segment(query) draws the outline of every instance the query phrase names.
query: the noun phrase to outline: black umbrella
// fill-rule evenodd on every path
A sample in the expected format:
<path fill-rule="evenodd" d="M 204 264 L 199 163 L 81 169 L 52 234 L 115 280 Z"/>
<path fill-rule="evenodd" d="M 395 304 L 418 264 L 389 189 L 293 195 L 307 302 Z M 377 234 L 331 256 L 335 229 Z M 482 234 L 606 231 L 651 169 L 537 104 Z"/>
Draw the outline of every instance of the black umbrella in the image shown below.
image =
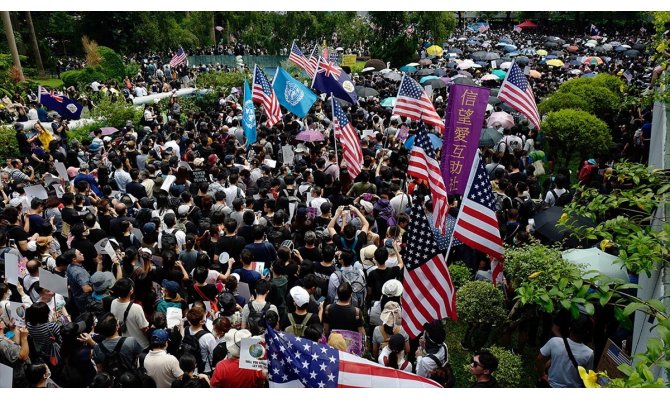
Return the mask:
<path fill-rule="evenodd" d="M 500 55 L 498 53 L 494 52 L 487 52 L 482 59 L 490 61 L 491 60 L 495 60 L 500 59 Z"/>
<path fill-rule="evenodd" d="M 573 66 L 577 66 L 581 65 L 581 62 L 578 60 L 571 60 L 569 63 L 569 65 Z"/>
<path fill-rule="evenodd" d="M 606 52 L 606 51 L 603 46 L 595 46 L 597 47 L 593 48 L 593 51 L 597 53 L 601 53 Z"/>
<path fill-rule="evenodd" d="M 565 226 L 559 226 L 558 223 L 564 212 L 563 208 L 555 206 L 539 212 L 534 217 L 534 223 L 535 234 L 550 243 L 561 242 L 569 236 L 571 236 L 571 230 Z M 586 226 L 594 226 L 594 224 L 589 218 L 578 216 L 574 214 L 570 214 L 568 217 L 568 224 L 575 227 Z"/>
<path fill-rule="evenodd" d="M 516 57 L 515 60 L 519 65 L 528 65 L 530 61 L 528 57 L 524 56 L 518 56 L 520 57 Z"/>
<path fill-rule="evenodd" d="M 435 89 L 441 89 L 446 87 L 446 83 L 441 79 L 435 79 L 428 81 L 434 90 Z"/>
<path fill-rule="evenodd" d="M 356 86 L 355 89 L 356 94 L 360 97 L 375 97 L 379 95 L 378 91 L 372 88 L 363 86 Z"/>
<path fill-rule="evenodd" d="M 642 43 L 635 43 L 632 47 L 632 49 L 643 51 L 647 50 L 646 49 L 646 45 Z"/>
<path fill-rule="evenodd" d="M 549 41 L 544 44 L 545 47 L 550 48 L 558 48 L 560 45 L 558 43 Z"/>
<path fill-rule="evenodd" d="M 382 60 L 378 59 L 371 59 L 366 62 L 365 67 L 365 68 L 369 67 L 373 67 L 376 71 L 380 71 L 386 68 L 388 68 L 387 67 L 386 63 Z"/>
<path fill-rule="evenodd" d="M 499 141 L 503 136 L 499 131 L 493 128 L 486 128 L 481 131 L 479 143 L 479 147 L 487 146 L 492 147 Z"/>
<path fill-rule="evenodd" d="M 502 100 L 495 96 L 489 96 L 488 103 L 489 104 L 494 105 L 494 106 L 498 104 L 502 103 Z"/>
<path fill-rule="evenodd" d="M 471 56 L 473 60 L 483 60 L 487 53 L 486 51 L 477 51 L 473 53 L 472 52 Z"/>
<path fill-rule="evenodd" d="M 464 52 L 460 49 L 456 48 L 451 48 L 446 52 L 450 53 L 461 54 Z"/>
<path fill-rule="evenodd" d="M 434 72 L 434 70 L 430 68 L 425 69 L 417 70 L 416 75 L 421 76 L 425 76 L 432 75 Z"/>
<path fill-rule="evenodd" d="M 434 75 L 440 77 L 446 75 L 446 70 L 443 68 L 439 68 L 434 71 Z"/>
<path fill-rule="evenodd" d="M 640 51 L 635 49 L 632 49 L 628 50 L 623 53 L 625 57 L 634 58 L 640 56 Z"/>
<path fill-rule="evenodd" d="M 464 77 L 465 76 L 460 76 L 453 79 L 452 80 L 453 83 L 469 85 L 475 86 L 475 82 L 470 78 Z"/>

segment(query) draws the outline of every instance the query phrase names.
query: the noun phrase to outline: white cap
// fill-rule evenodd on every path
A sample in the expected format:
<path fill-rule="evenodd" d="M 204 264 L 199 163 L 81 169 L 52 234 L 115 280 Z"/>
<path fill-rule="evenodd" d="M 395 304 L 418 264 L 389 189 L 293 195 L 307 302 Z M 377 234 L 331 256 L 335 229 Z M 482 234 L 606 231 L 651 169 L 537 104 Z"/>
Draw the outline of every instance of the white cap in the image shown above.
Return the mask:
<path fill-rule="evenodd" d="M 186 215 L 188 212 L 190 208 L 188 205 L 180 205 L 177 211 L 178 215 Z"/>
<path fill-rule="evenodd" d="M 297 307 L 302 307 L 309 302 L 310 295 L 304 288 L 299 286 L 294 286 L 296 287 L 291 288 L 290 293 L 291 296 Z"/>

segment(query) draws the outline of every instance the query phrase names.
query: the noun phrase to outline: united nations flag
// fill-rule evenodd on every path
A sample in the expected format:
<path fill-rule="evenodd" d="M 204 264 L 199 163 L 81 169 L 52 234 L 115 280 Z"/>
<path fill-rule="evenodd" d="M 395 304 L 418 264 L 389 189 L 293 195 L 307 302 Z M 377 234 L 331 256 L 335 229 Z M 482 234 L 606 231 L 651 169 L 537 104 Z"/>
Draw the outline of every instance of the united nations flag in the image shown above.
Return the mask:
<path fill-rule="evenodd" d="M 313 104 L 317 100 L 317 95 L 297 80 L 290 76 L 291 75 L 279 66 L 272 85 L 279 102 L 283 106 L 290 112 L 301 118 L 304 118 Z"/>

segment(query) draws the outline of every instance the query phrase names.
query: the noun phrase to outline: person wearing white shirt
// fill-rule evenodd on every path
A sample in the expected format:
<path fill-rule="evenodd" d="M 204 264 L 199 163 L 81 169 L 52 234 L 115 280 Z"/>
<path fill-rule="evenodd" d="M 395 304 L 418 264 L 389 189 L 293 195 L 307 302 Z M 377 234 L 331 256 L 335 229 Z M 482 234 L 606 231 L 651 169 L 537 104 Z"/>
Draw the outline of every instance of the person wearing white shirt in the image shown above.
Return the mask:
<path fill-rule="evenodd" d="M 214 370 L 215 365 L 212 365 L 213 355 L 214 350 L 217 344 L 217 340 L 212 333 L 207 332 L 199 338 L 199 342 L 202 360 L 204 361 L 204 370 L 197 372 L 207 374 Z M 187 312 L 186 317 L 190 325 L 190 327 L 183 333 L 186 335 L 190 335 L 195 336 L 204 329 L 206 319 L 205 316 L 206 314 L 204 309 L 200 307 L 193 307 Z"/>
<path fill-rule="evenodd" d="M 117 184 L 120 192 L 126 193 L 126 184 L 132 181 L 130 174 L 123 169 L 123 165 L 121 159 L 115 159 L 113 163 L 115 170 L 113 173 L 113 177 Z"/>
<path fill-rule="evenodd" d="M 181 159 L 179 146 L 176 141 L 178 140 L 178 136 L 175 134 L 173 134 L 170 139 L 171 140 L 167 141 L 164 145 L 164 148 L 171 148 L 173 151 L 173 155 L 176 155 L 178 159 Z"/>
<path fill-rule="evenodd" d="M 144 367 L 147 371 L 147 374 L 153 378 L 156 383 L 156 388 L 170 388 L 173 381 L 180 378 L 184 373 L 179 366 L 179 362 L 175 356 L 167 353 L 167 348 L 169 337 L 169 333 L 163 329 L 155 329 L 151 335 L 150 350 L 144 360 Z"/>
<path fill-rule="evenodd" d="M 321 196 L 322 194 L 322 189 L 317 186 L 313 186 L 311 192 L 312 199 L 309 203 L 309 207 L 316 208 L 316 216 L 318 217 L 322 216 L 321 205 L 329 201 Z"/>

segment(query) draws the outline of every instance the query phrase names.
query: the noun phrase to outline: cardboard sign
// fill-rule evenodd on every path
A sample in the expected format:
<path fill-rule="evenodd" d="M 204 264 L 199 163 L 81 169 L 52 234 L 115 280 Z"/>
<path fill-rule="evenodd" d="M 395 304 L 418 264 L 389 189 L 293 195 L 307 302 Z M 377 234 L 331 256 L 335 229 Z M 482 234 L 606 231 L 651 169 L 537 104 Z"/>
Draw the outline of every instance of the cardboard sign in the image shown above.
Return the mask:
<path fill-rule="evenodd" d="M 265 263 L 263 262 L 252 262 L 252 268 L 260 274 L 262 275 L 260 276 L 264 275 Z"/>
<path fill-rule="evenodd" d="M 63 277 L 40 267 L 39 277 L 40 275 L 39 286 L 68 298 L 67 278 Z"/>
<path fill-rule="evenodd" d="M 98 253 L 99 254 L 107 255 L 109 256 L 114 260 L 118 257 L 109 239 L 103 239 L 96 243 L 94 247 Z"/>
<path fill-rule="evenodd" d="M 606 372 L 610 378 L 622 378 L 626 376 L 618 369 L 619 365 L 625 364 L 632 365 L 632 362 L 629 356 L 625 354 L 623 350 L 613 343 L 611 339 L 608 339 L 606 349 L 603 353 L 599 361 L 596 369 L 597 371 Z"/>
<path fill-rule="evenodd" d="M 247 303 L 250 301 L 251 297 L 250 289 L 248 284 L 244 282 L 238 282 L 237 290 L 237 294 L 241 296 L 245 299 Z"/>
<path fill-rule="evenodd" d="M 296 203 L 289 203 L 289 222 L 293 220 L 293 217 L 295 214 L 296 209 L 297 205 Z"/>
<path fill-rule="evenodd" d="M 276 168 L 277 162 L 276 160 L 266 159 L 264 159 L 262 163 L 268 166 L 272 169 Z"/>
<path fill-rule="evenodd" d="M 356 54 L 346 54 L 342 55 L 342 61 L 340 65 L 343 66 L 350 66 L 350 67 L 355 65 L 357 57 Z"/>
<path fill-rule="evenodd" d="M 245 338 L 241 340 L 240 349 L 240 358 L 239 367 L 243 369 L 262 370 L 267 368 L 267 351 L 265 347 L 265 343 L 259 338 L 249 337 L 251 338 Z"/>
<path fill-rule="evenodd" d="M 6 281 L 15 285 L 19 284 L 18 280 L 19 276 L 18 261 L 18 255 L 10 253 L 5 253 L 5 272 Z"/>
<path fill-rule="evenodd" d="M 69 177 L 67 173 L 67 170 L 64 164 L 56 160 L 55 165 L 56 171 L 58 172 L 58 176 L 68 182 L 69 178 Z"/>

